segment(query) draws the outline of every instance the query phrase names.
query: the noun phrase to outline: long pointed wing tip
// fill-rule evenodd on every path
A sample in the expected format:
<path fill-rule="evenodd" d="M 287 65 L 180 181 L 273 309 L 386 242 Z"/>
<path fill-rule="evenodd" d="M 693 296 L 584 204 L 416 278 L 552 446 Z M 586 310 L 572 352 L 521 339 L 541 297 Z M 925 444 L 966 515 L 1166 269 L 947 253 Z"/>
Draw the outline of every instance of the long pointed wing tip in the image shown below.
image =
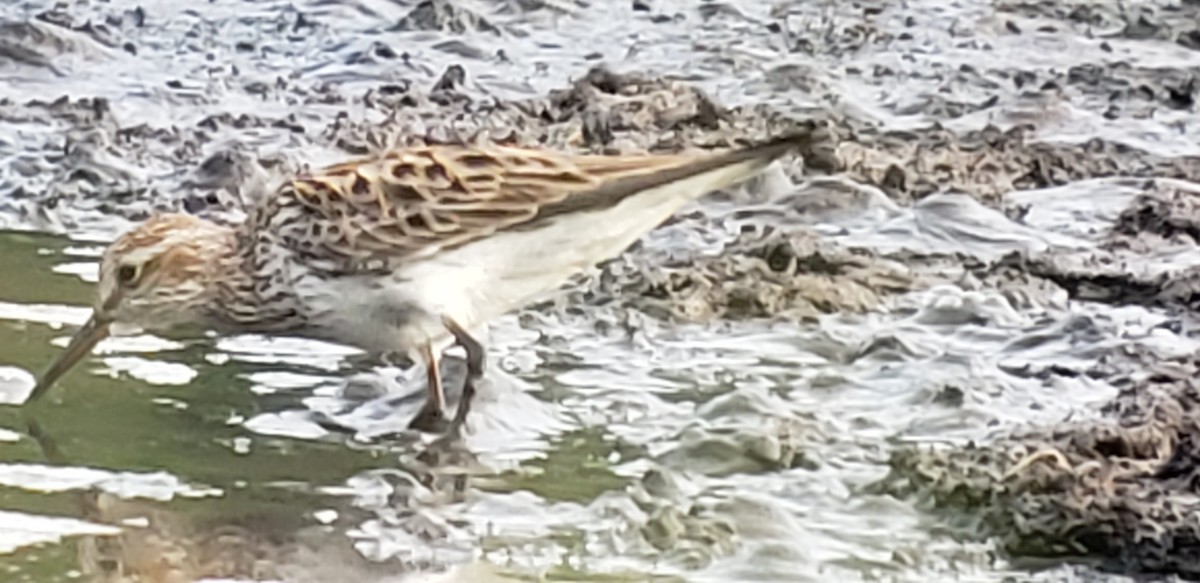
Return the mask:
<path fill-rule="evenodd" d="M 794 129 L 759 144 L 753 149 L 769 152 L 775 156 L 779 156 L 793 150 L 800 149 L 812 144 L 814 131 L 810 127 L 802 130 Z"/>

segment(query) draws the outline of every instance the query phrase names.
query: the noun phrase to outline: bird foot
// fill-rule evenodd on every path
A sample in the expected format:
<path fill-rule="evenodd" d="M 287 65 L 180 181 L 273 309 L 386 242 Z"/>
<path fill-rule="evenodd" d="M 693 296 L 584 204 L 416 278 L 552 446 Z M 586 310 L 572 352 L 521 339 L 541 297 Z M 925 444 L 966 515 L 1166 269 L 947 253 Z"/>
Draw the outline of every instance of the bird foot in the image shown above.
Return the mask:
<path fill-rule="evenodd" d="M 443 433 L 451 429 L 451 423 L 446 418 L 445 412 L 435 405 L 429 402 L 428 401 L 410 422 L 408 426 L 411 429 L 428 433 Z"/>

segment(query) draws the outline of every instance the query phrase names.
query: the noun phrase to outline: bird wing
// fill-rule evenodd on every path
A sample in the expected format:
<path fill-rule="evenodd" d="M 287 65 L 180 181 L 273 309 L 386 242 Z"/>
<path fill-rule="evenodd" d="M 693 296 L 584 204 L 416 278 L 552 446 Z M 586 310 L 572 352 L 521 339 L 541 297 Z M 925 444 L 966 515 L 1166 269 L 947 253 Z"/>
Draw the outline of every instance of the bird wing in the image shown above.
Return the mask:
<path fill-rule="evenodd" d="M 392 150 L 380 156 L 334 165 L 287 182 L 258 214 L 256 229 L 268 229 L 280 235 L 279 240 L 302 256 L 341 271 L 356 271 L 374 263 L 416 260 L 485 237 L 495 232 L 569 212 L 584 212 L 606 208 L 639 191 L 755 156 L 773 159 L 794 145 L 795 138 L 721 154 L 693 153 L 671 155 L 577 156 L 524 148 L 493 146 L 427 146 Z"/>

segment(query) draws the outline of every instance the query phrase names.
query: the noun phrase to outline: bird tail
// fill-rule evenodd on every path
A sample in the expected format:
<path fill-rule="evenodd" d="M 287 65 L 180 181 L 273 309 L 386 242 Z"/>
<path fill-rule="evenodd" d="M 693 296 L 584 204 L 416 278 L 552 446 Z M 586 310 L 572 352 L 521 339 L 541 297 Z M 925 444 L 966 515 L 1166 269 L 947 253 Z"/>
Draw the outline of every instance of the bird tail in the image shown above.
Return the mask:
<path fill-rule="evenodd" d="M 574 194 L 557 203 L 546 205 L 540 209 L 535 221 L 566 213 L 597 211 L 616 206 L 626 199 L 667 186 L 672 186 L 672 192 L 690 195 L 686 198 L 695 198 L 738 182 L 756 173 L 790 151 L 803 148 L 811 143 L 812 132 L 798 132 L 773 139 L 759 144 L 701 157 L 692 157 L 679 164 L 650 169 L 615 178 L 594 189 Z"/>

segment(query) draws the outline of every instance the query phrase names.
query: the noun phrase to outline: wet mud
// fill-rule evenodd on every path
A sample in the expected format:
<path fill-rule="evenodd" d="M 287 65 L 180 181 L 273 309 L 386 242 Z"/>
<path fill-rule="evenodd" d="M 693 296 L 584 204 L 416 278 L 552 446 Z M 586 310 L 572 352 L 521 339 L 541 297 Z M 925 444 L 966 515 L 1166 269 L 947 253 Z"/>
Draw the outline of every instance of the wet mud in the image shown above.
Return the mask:
<path fill-rule="evenodd" d="M 213 3 L 205 13 L 172 2 L 18 3 L 0 10 L 0 227 L 104 238 L 158 210 L 184 211 L 228 222 L 290 174 L 401 144 L 478 140 L 596 153 L 718 149 L 799 130 L 812 134 L 812 145 L 753 180 L 691 206 L 622 255 L 578 277 L 559 295 L 495 326 L 491 377 L 466 443 L 423 443 L 399 430 L 414 409 L 419 370 L 348 377 L 370 366 L 348 358 L 323 369 L 310 361 L 335 358 L 314 348 L 279 361 L 307 367 L 293 377 L 243 373 L 262 401 L 237 413 L 249 441 L 271 436 L 385 452 L 386 466 L 342 476 L 335 523 L 283 513 L 252 525 L 226 518 L 197 520 L 101 495 L 86 502 L 86 520 L 111 525 L 145 514 L 152 526 L 81 545 L 85 573 L 154 571 L 146 553 L 179 557 L 179 576 L 328 580 L 312 547 L 341 555 L 329 560 L 378 577 L 461 567 L 460 581 L 528 576 L 703 580 L 937 580 L 968 571 L 983 579 L 1084 580 L 1150 573 L 1200 579 L 1194 462 L 1199 457 L 1194 310 L 1200 295 L 1200 134 L 1195 103 L 1200 62 L 1200 6 L 1193 2 L 731 2 L 421 2 Z M 214 355 L 264 366 L 271 352 L 248 341 L 215 347 Z M 447 359 L 447 379 L 461 374 L 461 363 Z M 216 379 L 218 367 L 191 365 Z"/>
<path fill-rule="evenodd" d="M 1183 358 L 1159 359 L 1135 381 L 1119 375 L 1106 380 L 1123 386 L 1117 398 L 1103 407 L 1100 420 L 1066 421 L 1046 427 L 1024 429 L 998 439 L 951 450 L 903 449 L 892 455 L 890 475 L 877 486 L 888 492 L 915 499 L 947 515 L 968 537 L 984 532 L 999 538 L 1005 551 L 1021 558 L 1084 560 L 1113 573 L 1173 574 L 1196 579 L 1198 542 L 1194 523 L 1197 444 L 1195 354 Z M 1084 371 L 1044 370 L 1040 375 L 1084 375 L 1105 378 L 1105 369 Z"/>

